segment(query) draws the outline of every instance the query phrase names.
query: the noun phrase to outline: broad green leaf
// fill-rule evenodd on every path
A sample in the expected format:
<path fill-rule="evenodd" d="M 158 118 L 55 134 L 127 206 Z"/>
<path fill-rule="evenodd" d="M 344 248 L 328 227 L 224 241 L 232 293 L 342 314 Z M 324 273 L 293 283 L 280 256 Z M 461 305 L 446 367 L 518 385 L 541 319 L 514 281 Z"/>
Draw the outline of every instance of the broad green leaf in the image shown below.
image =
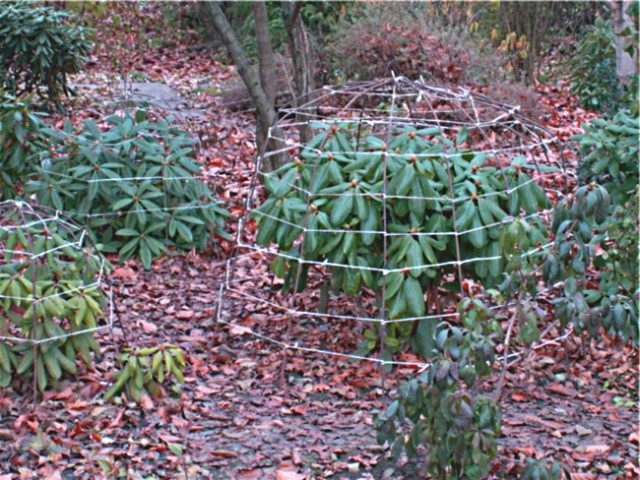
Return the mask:
<path fill-rule="evenodd" d="M 409 276 L 404 279 L 403 288 L 404 295 L 406 299 L 408 311 L 412 316 L 419 317 L 424 316 L 425 312 L 425 303 L 422 289 L 419 282 L 414 278 Z"/>

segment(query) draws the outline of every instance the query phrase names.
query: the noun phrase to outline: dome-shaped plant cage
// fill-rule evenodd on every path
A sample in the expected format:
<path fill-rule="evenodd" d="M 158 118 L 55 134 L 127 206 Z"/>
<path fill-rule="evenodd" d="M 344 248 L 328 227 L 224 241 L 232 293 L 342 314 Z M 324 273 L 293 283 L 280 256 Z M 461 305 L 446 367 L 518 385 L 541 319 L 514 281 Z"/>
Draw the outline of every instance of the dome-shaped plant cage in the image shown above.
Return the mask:
<path fill-rule="evenodd" d="M 77 358 L 81 359 L 89 366 L 92 362 L 91 352 L 99 350 L 94 333 L 112 328 L 114 313 L 112 292 L 107 279 L 108 262 L 100 254 L 84 229 L 76 225 L 59 212 L 45 207 L 35 206 L 23 201 L 7 200 L 0 203 L 0 329 L 0 387 L 14 386 L 20 377 L 31 377 L 33 381 L 34 400 L 38 392 L 55 385 L 67 374 L 77 373 Z"/>
<path fill-rule="evenodd" d="M 415 338 L 432 336 L 439 322 L 456 322 L 456 302 L 476 285 L 497 289 L 509 255 L 543 259 L 548 243 L 546 227 L 555 197 L 565 191 L 570 181 L 553 144 L 557 140 L 549 130 L 520 114 L 518 107 L 501 104 L 466 90 L 452 91 L 399 77 L 382 81 L 348 83 L 337 87 L 326 87 L 280 111 L 280 119 L 269 130 L 269 150 L 258 157 L 252 187 L 237 232 L 237 254 L 228 263 L 227 277 L 220 289 L 218 321 L 257 338 L 286 348 L 389 364 L 427 365 L 421 360 L 429 355 Z M 357 349 L 338 349 L 332 340 L 306 334 L 308 322 L 318 322 L 322 332 L 339 323 L 340 331 L 355 330 L 362 341 Z M 509 230 L 526 229 L 527 242 L 514 241 Z M 401 353 L 408 342 L 420 356 L 406 356 Z"/>

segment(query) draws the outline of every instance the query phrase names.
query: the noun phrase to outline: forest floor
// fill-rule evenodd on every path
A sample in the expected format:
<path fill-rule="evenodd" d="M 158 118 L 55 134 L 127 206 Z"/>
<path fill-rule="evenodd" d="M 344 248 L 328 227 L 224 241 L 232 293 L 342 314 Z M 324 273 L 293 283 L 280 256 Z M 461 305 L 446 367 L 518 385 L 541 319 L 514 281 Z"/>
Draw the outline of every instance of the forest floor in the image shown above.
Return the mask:
<path fill-rule="evenodd" d="M 225 276 L 225 261 L 233 246 L 228 241 L 207 252 L 161 258 L 147 272 L 135 261 L 116 263 L 111 276 L 118 320 L 112 331 L 101 336 L 102 356 L 77 380 L 64 382 L 59 391 L 46 392 L 35 406 L 29 390 L 0 392 L 0 480 L 19 479 L 147 478 L 268 480 L 337 479 L 422 479 L 421 463 L 404 459 L 393 462 L 375 440 L 375 415 L 385 404 L 395 380 L 413 373 L 410 368 L 398 368 L 382 389 L 380 372 L 372 363 L 352 363 L 317 354 L 284 353 L 279 346 L 254 339 L 242 330 L 216 323 L 218 288 Z M 531 352 L 509 370 L 502 400 L 502 433 L 491 478 L 517 478 L 527 456 L 566 462 L 575 479 L 638 478 L 637 351 L 602 341 L 588 345 L 578 337 L 568 342 L 558 342 Z M 205 171 L 215 177 L 215 190 L 230 204 L 233 215 L 240 216 L 251 178 L 254 154 L 254 123 L 251 114 L 229 112 L 217 95 L 236 74 L 209 51 L 192 49 L 184 43 L 166 47 L 138 46 L 124 62 L 111 57 L 123 53 L 105 40 L 86 73 L 74 79 L 80 95 L 68 104 L 68 113 L 76 124 L 90 117 L 100 120 L 124 107 L 118 100 L 132 100 L 135 89 L 126 90 L 116 76 L 125 67 L 137 81 L 153 81 L 168 86 L 143 91 L 153 111 L 169 110 L 198 140 L 197 156 Z M 115 368 L 115 358 L 121 348 L 146 346 L 167 342 L 181 346 L 188 355 L 187 379 L 181 390 L 139 405 L 125 402 L 107 403 L 101 398 Z M 328 330 L 322 322 L 310 320 L 283 334 L 287 318 L 269 307 L 231 305 L 226 313 L 237 323 L 295 341 L 308 342 L 348 353 L 356 349 L 359 337 L 346 323 Z M 561 85 L 538 86 L 544 112 L 540 120 L 564 141 L 580 130 L 580 123 L 589 117 Z M 270 291 L 268 262 L 254 255 L 238 265 L 234 275 L 251 279 L 250 288 Z M 491 378 L 485 386 L 489 391 L 497 379 Z"/>

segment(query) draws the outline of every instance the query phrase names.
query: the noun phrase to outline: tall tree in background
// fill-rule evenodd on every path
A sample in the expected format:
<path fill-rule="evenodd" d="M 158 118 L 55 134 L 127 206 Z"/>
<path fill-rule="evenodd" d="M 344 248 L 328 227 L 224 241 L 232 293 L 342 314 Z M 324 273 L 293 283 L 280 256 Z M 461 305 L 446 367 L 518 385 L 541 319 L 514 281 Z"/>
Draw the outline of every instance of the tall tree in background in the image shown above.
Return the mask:
<path fill-rule="evenodd" d="M 277 82 L 276 73 L 275 59 L 272 47 L 271 38 L 268 27 L 268 16 L 266 3 L 262 2 L 254 2 L 252 5 L 255 25 L 256 41 L 258 54 L 260 85 L 264 91 L 266 99 L 270 107 L 275 110 L 276 86 Z M 263 145 L 267 141 L 268 133 L 268 129 L 275 119 L 267 118 L 258 115 L 256 121 L 256 135 L 258 150 L 261 153 L 265 148 L 270 149 L 278 148 L 278 145 Z"/>
<path fill-rule="evenodd" d="M 275 91 L 275 64 L 270 43 L 270 37 L 266 28 L 266 14 L 258 8 L 258 16 L 265 25 L 260 26 L 260 34 L 258 41 L 267 42 L 257 48 L 261 57 L 259 73 L 252 66 L 224 12 L 218 2 L 205 2 L 205 12 L 220 36 L 248 91 L 256 110 L 256 141 L 258 152 L 282 150 L 282 154 L 269 157 L 270 161 L 262 166 L 267 170 L 272 170 L 288 160 L 285 142 L 279 139 L 284 139 L 284 134 L 281 129 L 274 127 L 272 140 L 267 145 L 267 136 L 269 127 L 275 124 L 277 117 L 274 103 Z"/>
<path fill-rule="evenodd" d="M 312 100 L 312 93 L 315 89 L 315 78 L 314 80 L 315 67 L 309 39 L 300 14 L 303 2 L 282 2 L 282 13 L 284 22 L 287 29 L 289 47 L 294 70 L 294 79 L 296 90 L 296 103 L 295 107 L 299 107 Z M 306 144 L 311 138 L 311 130 L 309 126 L 303 123 L 306 119 L 303 114 L 297 113 L 297 119 L 300 124 L 299 132 L 301 143 Z"/>
<path fill-rule="evenodd" d="M 549 26 L 550 15 L 548 11 L 549 7 L 546 2 L 514 1 L 500 1 L 500 9 L 503 22 L 507 32 L 514 34 L 518 45 L 511 61 L 516 81 L 523 81 L 527 84 L 532 84 L 535 79 L 538 58 L 541 48 L 542 40 Z M 524 39 L 523 43 L 517 39 Z"/>

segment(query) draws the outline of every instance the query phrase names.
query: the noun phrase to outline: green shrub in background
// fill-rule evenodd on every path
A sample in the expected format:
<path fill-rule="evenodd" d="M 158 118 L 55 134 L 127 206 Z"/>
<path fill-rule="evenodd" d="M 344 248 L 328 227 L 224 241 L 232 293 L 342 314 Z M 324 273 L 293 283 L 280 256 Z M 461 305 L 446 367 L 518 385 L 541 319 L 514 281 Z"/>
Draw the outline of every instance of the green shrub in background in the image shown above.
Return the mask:
<path fill-rule="evenodd" d="M 555 234 L 554 248 L 549 251 L 544 270 L 545 278 L 551 283 L 564 280 L 564 294 L 555 300 L 557 317 L 564 323 L 572 321 L 578 330 L 597 336 L 602 328 L 610 337 L 618 337 L 625 341 L 638 341 L 638 302 L 640 295 L 638 280 L 638 160 L 640 129 L 638 118 L 623 110 L 609 120 L 596 119 L 585 127 L 585 134 L 576 137 L 580 150 L 579 178 L 582 185 L 573 196 L 558 205 L 555 210 L 552 229 Z M 588 288 L 587 268 L 592 265 L 596 267 L 598 285 L 596 289 Z"/>
<path fill-rule="evenodd" d="M 477 479 L 484 478 L 489 471 L 491 461 L 496 455 L 495 441 L 500 429 L 500 414 L 496 401 L 490 397 L 472 394 L 478 389 L 479 379 L 490 374 L 495 360 L 494 338 L 501 336 L 501 328 L 499 324 L 479 299 L 466 298 L 458 305 L 458 311 L 461 315 L 462 325 L 454 327 L 443 322 L 432 338 L 433 358 L 430 368 L 418 377 L 410 380 L 400 386 L 397 399 L 392 402 L 378 419 L 378 441 L 382 444 L 386 442 L 392 443 L 392 452 L 397 455 L 403 450 L 413 457 L 422 444 L 427 447 L 427 468 L 434 478 L 462 478 Z M 404 431 L 403 426 L 410 428 L 409 432 Z"/>
<path fill-rule="evenodd" d="M 86 31 L 83 27 L 70 24 L 72 17 L 69 13 L 45 7 L 37 7 L 27 2 L 3 2 L 0 6 L 0 86 L 13 95 L 20 95 L 26 92 L 34 92 L 54 103 L 62 96 L 72 93 L 67 81 L 67 76 L 80 71 L 92 46 L 86 39 Z"/>
<path fill-rule="evenodd" d="M 223 226 L 228 213 L 216 200 L 206 184 L 195 177 L 201 168 L 192 155 L 192 141 L 187 133 L 173 126 L 167 120 L 153 121 L 145 120 L 142 111 L 134 116 L 129 115 L 109 117 L 109 130 L 101 131 L 93 121 L 87 121 L 82 131 L 76 135 L 70 128 L 60 134 L 59 155 L 54 161 L 45 163 L 40 178 L 27 184 L 26 191 L 35 195 L 39 203 L 65 212 L 80 223 L 86 224 L 105 252 L 118 252 L 122 260 L 135 255 L 140 258 L 144 267 L 149 268 L 153 259 L 169 249 L 187 251 L 193 248 L 202 249 L 207 247 L 212 234 L 223 235 Z"/>
<path fill-rule="evenodd" d="M 0 306 L 3 313 L 0 317 L 0 336 L 9 336 L 40 341 L 59 336 L 74 335 L 42 343 L 35 347 L 31 343 L 0 340 L 0 387 L 8 387 L 17 376 L 28 376 L 32 374 L 35 366 L 37 385 L 41 391 L 50 386 L 55 386 L 65 373 L 75 375 L 77 371 L 76 358 L 78 353 L 88 366 L 92 364 L 91 351 L 99 352 L 98 346 L 91 332 L 77 333 L 97 326 L 102 318 L 106 300 L 100 286 L 95 284 L 103 260 L 89 249 L 69 245 L 76 240 L 55 222 L 42 223 L 31 218 L 26 221 L 16 211 L 3 215 L 3 219 L 17 228 L 0 228 L 0 244 L 5 251 L 0 268 Z"/>
<path fill-rule="evenodd" d="M 638 275 L 638 238 L 639 224 L 638 209 L 639 183 L 638 160 L 640 153 L 640 118 L 626 110 L 621 110 L 610 120 L 595 119 L 588 125 L 584 127 L 585 133 L 576 137 L 580 150 L 579 178 L 584 184 L 595 182 L 605 187 L 611 198 L 611 204 L 605 225 L 600 234 L 594 237 L 593 242 L 602 242 L 605 246 L 602 252 L 594 258 L 594 263 L 599 272 L 600 285 L 597 292 L 590 292 L 590 302 L 603 301 L 605 329 L 609 329 L 607 318 L 615 325 L 616 321 L 612 315 L 620 318 L 620 307 L 614 306 L 622 302 L 631 321 L 635 323 L 638 313 L 637 305 L 639 284 Z"/>
<path fill-rule="evenodd" d="M 572 92 L 579 97 L 581 106 L 587 109 L 612 115 L 622 108 L 630 109 L 633 115 L 638 115 L 638 73 L 625 85 L 620 85 L 616 72 L 616 54 L 615 37 L 612 22 L 598 17 L 593 25 L 588 28 L 579 44 L 575 55 L 570 63 L 571 69 Z M 630 38 L 629 46 L 626 50 L 632 57 L 637 54 L 637 30 L 633 29 L 622 33 L 622 35 Z M 632 2 L 627 12 L 637 22 L 638 15 L 637 11 L 638 7 L 637 2 Z"/>
<path fill-rule="evenodd" d="M 596 111 L 606 111 L 615 107 L 620 97 L 620 92 L 617 86 L 615 40 L 612 23 L 599 17 L 593 26 L 588 29 L 578 46 L 577 51 L 571 62 L 572 93 L 578 96 L 582 107 Z"/>
<path fill-rule="evenodd" d="M 39 170 L 42 160 L 49 155 L 47 129 L 42 119 L 42 115 L 34 112 L 29 99 L 17 99 L 7 94 L 2 94 L 0 101 L 0 199 L 14 198 L 19 195 L 23 181 Z"/>
<path fill-rule="evenodd" d="M 588 124 L 583 126 L 585 133 L 575 137 L 579 147 L 580 161 L 578 167 L 578 173 L 581 183 L 597 182 L 605 187 L 612 197 L 612 204 L 621 206 L 632 198 L 638 183 L 638 160 L 640 152 L 639 139 L 640 128 L 638 115 L 633 115 L 629 110 L 621 110 L 610 119 L 594 119 Z"/>

